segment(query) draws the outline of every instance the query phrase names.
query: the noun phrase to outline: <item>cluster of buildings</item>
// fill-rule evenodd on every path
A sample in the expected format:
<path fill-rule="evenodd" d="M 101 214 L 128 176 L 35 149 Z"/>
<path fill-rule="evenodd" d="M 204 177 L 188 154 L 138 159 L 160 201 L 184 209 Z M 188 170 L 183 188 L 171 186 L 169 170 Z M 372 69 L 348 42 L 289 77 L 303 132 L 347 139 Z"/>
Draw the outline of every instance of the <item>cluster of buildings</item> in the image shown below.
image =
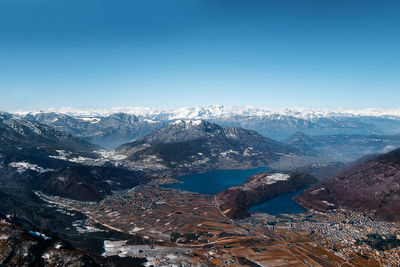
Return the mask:
<path fill-rule="evenodd" d="M 311 238 L 330 250 L 331 252 L 345 260 L 351 260 L 355 255 L 373 259 L 390 266 L 398 266 L 400 257 L 400 246 L 385 250 L 380 250 L 371 246 L 367 241 L 370 234 L 375 234 L 383 238 L 382 240 L 389 236 L 397 238 L 400 244 L 400 224 L 379 220 L 367 213 L 357 212 L 345 209 L 339 209 L 333 212 L 322 213 L 316 211 L 312 211 L 305 214 L 299 214 L 281 215 L 275 216 L 264 213 L 257 213 L 252 215 L 247 221 L 269 229 L 302 230 L 308 232 Z"/>

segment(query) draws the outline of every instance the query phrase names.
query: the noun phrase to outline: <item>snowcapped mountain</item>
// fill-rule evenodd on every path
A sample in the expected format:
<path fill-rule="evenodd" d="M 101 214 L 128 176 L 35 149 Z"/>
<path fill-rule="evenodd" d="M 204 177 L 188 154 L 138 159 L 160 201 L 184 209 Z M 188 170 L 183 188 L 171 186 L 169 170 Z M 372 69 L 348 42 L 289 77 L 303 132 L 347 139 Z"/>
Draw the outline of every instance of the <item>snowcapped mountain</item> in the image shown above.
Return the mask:
<path fill-rule="evenodd" d="M 29 113 L 23 116 L 30 120 L 48 125 L 56 129 L 73 135 L 81 138 L 85 140 L 102 146 L 108 148 L 118 146 L 122 144 L 142 137 L 166 125 L 166 123 L 162 121 L 154 121 L 149 119 L 126 113 L 117 113 L 107 116 L 77 116 L 73 117 L 67 114 L 51 112 L 49 113 L 39 112 L 37 113 Z"/>
<path fill-rule="evenodd" d="M 41 113 L 54 113 L 65 114 L 74 117 L 106 117 L 118 113 L 123 113 L 133 115 L 140 117 L 153 118 L 162 118 L 170 120 L 183 119 L 210 119 L 223 117 L 240 116 L 252 116 L 261 117 L 276 114 L 298 118 L 312 121 L 319 118 L 346 117 L 385 117 L 400 118 L 400 108 L 388 109 L 366 108 L 368 109 L 317 109 L 297 108 L 299 107 L 281 109 L 250 106 L 241 106 L 231 107 L 219 105 L 213 105 L 205 107 L 183 107 L 175 109 L 158 109 L 143 107 L 123 107 L 107 109 L 77 109 L 69 108 L 49 109 L 33 111 L 18 111 L 12 112 L 23 115 L 30 114 L 35 115 Z"/>
<path fill-rule="evenodd" d="M 116 149 L 116 153 L 128 156 L 124 161 L 127 166 L 138 169 L 157 171 L 174 175 L 179 175 L 221 169 L 232 169 L 251 168 L 265 166 L 272 162 L 279 160 L 282 156 L 293 156 L 304 155 L 304 153 L 295 148 L 268 138 L 259 134 L 252 130 L 248 130 L 238 127 L 224 127 L 202 120 L 178 120 L 171 123 L 167 126 L 150 134 L 139 140 L 125 144 Z"/>
<path fill-rule="evenodd" d="M 69 108 L 17 113 L 31 120 L 49 125 L 55 128 L 108 148 L 116 147 L 126 142 L 138 139 L 154 131 L 166 126 L 170 122 L 178 120 L 206 120 L 223 126 L 234 127 L 240 127 L 254 130 L 265 136 L 282 141 L 297 132 L 302 132 L 308 135 L 361 134 L 365 135 L 376 134 L 395 134 L 400 133 L 400 109 L 373 109 L 353 110 L 307 109 L 297 108 L 281 109 L 263 108 L 250 106 L 236 107 L 228 107 L 217 105 L 206 107 L 186 107 L 175 109 L 158 109 L 134 107 L 130 108 L 117 108 L 100 110 L 78 110 Z"/>

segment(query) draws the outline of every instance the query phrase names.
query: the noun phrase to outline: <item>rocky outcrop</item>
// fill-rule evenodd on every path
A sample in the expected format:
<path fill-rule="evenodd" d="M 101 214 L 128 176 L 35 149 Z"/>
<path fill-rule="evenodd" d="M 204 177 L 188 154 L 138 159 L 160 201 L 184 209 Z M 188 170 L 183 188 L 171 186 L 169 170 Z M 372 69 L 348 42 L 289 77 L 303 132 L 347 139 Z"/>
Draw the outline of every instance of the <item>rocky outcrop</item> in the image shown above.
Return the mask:
<path fill-rule="evenodd" d="M 310 185 L 318 180 L 307 173 L 295 172 L 285 172 L 267 171 L 269 172 L 260 173 L 249 177 L 246 182 L 238 186 L 231 187 L 216 194 L 216 198 L 220 209 L 228 218 L 242 218 L 249 215 L 249 208 L 254 205 L 261 203 L 280 194 L 295 191 L 306 185 Z"/>
<path fill-rule="evenodd" d="M 367 158 L 348 168 L 334 177 L 320 182 L 312 186 L 302 194 L 296 198 L 297 202 L 306 208 L 310 209 L 323 210 L 332 209 L 338 207 L 344 207 L 352 209 L 371 212 L 380 217 L 389 220 L 400 220 L 400 149 L 372 158 Z"/>

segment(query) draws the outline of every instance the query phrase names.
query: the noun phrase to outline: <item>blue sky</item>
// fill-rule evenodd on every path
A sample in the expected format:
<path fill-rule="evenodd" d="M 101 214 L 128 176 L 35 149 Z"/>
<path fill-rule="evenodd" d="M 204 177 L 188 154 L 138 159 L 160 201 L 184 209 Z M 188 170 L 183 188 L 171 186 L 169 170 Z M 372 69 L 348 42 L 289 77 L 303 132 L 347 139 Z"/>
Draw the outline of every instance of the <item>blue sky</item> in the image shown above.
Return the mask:
<path fill-rule="evenodd" d="M 336 107 L 353 108 L 376 107 L 382 108 L 399 107 L 400 89 L 400 1 L 338 0 L 330 1 L 276 0 L 272 1 L 246 0 L 150 0 L 143 1 L 64 0 L 0 0 L 0 110 L 37 109 L 53 107 L 102 108 L 121 106 L 175 107 L 186 106 L 205 106 L 214 104 L 233 105 L 251 105 L 269 107 Z"/>

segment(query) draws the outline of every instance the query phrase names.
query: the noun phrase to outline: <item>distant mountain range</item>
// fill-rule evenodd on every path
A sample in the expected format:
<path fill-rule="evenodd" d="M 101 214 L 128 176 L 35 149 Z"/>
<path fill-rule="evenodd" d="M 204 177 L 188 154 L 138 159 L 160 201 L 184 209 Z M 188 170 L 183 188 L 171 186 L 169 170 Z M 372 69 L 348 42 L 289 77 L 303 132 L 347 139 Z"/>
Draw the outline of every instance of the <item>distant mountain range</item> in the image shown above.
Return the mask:
<path fill-rule="evenodd" d="M 168 124 L 162 121 L 155 121 L 129 114 L 119 113 L 104 117 L 73 117 L 63 114 L 51 112 L 53 113 L 46 113 L 28 114 L 24 116 L 26 119 L 48 125 L 60 131 L 85 139 L 85 140 L 102 146 L 108 148 L 116 147 L 122 144 L 142 137 Z"/>
<path fill-rule="evenodd" d="M 287 109 L 274 109 L 251 107 L 235 107 L 211 106 L 209 107 L 168 109 L 160 110 L 148 108 L 119 108 L 107 110 L 81 110 L 65 109 L 28 112 L 16 112 L 28 119 L 51 126 L 61 131 L 66 132 L 107 148 L 113 148 L 129 141 L 136 140 L 152 132 L 165 126 L 169 123 L 178 120 L 206 120 L 223 126 L 244 128 L 254 130 L 265 136 L 278 140 L 283 140 L 299 131 L 309 135 L 333 135 L 337 134 L 358 135 L 384 134 L 388 135 L 400 133 L 400 109 L 384 110 L 371 109 L 359 110 L 327 110 Z"/>
<path fill-rule="evenodd" d="M 373 154 L 378 154 L 385 153 L 400 147 L 400 134 L 392 135 L 349 135 L 345 134 L 327 135 L 309 136 L 299 132 L 286 139 L 285 143 L 289 145 L 311 154 L 311 152 L 320 157 L 320 162 L 336 161 L 347 162 L 352 162 L 366 155 Z"/>
<path fill-rule="evenodd" d="M 350 162 L 369 154 L 385 153 L 396 148 L 400 147 L 400 134 L 396 134 L 400 128 L 400 110 L 327 111 L 303 110 L 293 109 L 279 110 L 248 107 L 229 108 L 221 106 L 213 106 L 203 108 L 184 108 L 173 110 L 157 110 L 142 108 L 138 108 L 104 111 L 86 111 L 60 110 L 64 113 L 56 112 L 34 112 L 22 113 L 14 117 L 42 125 L 44 124 L 63 133 L 72 135 L 107 148 L 113 148 L 142 138 L 168 126 L 172 122 L 205 120 L 226 127 L 238 127 L 256 131 L 264 136 L 278 140 L 283 144 L 295 148 L 304 156 L 295 162 L 293 158 L 288 158 L 287 164 L 283 163 L 274 167 L 289 168 L 289 164 L 298 166 L 316 163 L 339 162 Z M 67 154 L 61 149 L 57 149 L 58 156 L 53 157 L 64 158 L 68 156 L 70 160 L 79 162 L 80 158 Z"/>

